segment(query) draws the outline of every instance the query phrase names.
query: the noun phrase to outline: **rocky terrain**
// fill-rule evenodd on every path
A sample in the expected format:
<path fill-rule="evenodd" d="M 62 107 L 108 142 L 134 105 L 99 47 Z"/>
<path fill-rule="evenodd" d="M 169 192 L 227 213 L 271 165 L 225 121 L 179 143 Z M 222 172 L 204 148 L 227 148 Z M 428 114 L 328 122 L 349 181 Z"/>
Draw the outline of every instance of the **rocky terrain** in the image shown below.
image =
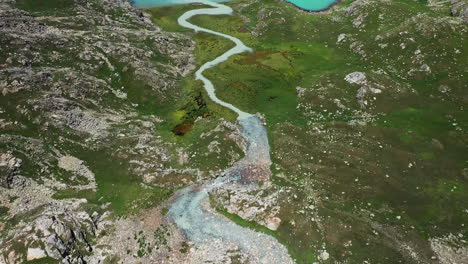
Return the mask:
<path fill-rule="evenodd" d="M 271 147 L 271 181 L 250 184 L 251 180 L 230 183 L 211 190 L 207 206 L 236 224 L 271 236 L 284 245 L 297 263 L 468 263 L 468 211 L 467 118 L 468 4 L 466 0 L 436 1 L 387 1 L 367 0 L 343 1 L 327 13 L 310 14 L 278 0 L 240 0 L 228 3 L 235 11 L 233 16 L 194 17 L 195 24 L 235 36 L 254 49 L 252 53 L 237 55 L 206 73 L 216 86 L 220 98 L 250 113 L 262 113 Z M 142 12 L 123 0 L 0 0 L 0 263 L 240 263 L 252 262 L 239 250 L 223 251 L 226 247 L 221 241 L 204 248 L 196 248 L 166 215 L 174 193 L 182 187 L 214 178 L 243 157 L 246 146 L 232 113 L 212 103 L 192 74 L 198 66 L 227 50 L 230 44 L 211 36 L 184 31 L 177 25 L 176 18 L 192 6 L 165 7 Z"/>
<path fill-rule="evenodd" d="M 239 138 L 236 126 L 224 120 L 197 117 L 210 112 L 197 92 L 182 94 L 181 81 L 194 69 L 193 42 L 188 36 L 162 32 L 147 15 L 121 0 L 76 0 L 39 1 L 21 0 L 15 1 L 1 0 L 0 5 L 0 144 L 0 263 L 23 263 L 37 260 L 41 263 L 173 263 L 188 246 L 181 234 L 168 222 L 163 219 L 164 203 L 176 188 L 207 177 L 239 158 L 241 152 L 236 142 Z M 171 132 L 171 128 L 186 119 L 193 123 L 202 123 L 206 129 L 194 132 L 202 148 L 184 142 Z M 176 237 L 168 242 L 167 236 Z"/>

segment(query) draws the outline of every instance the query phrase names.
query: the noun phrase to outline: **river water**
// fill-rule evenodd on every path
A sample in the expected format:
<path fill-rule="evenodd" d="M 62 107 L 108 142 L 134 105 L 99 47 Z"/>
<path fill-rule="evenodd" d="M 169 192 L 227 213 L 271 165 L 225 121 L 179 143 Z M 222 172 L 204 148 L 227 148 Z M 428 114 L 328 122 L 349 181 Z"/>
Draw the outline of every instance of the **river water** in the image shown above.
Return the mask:
<path fill-rule="evenodd" d="M 238 116 L 237 120 L 247 144 L 245 156 L 231 167 L 227 169 L 215 180 L 201 184 L 190 186 L 177 192 L 169 210 L 168 215 L 195 246 L 213 254 L 225 254 L 219 251 L 227 251 L 238 250 L 248 257 L 250 263 L 287 264 L 294 262 L 289 255 L 286 247 L 278 242 L 275 238 L 237 225 L 225 217 L 216 213 L 209 205 L 209 192 L 215 188 L 233 181 L 241 181 L 245 183 L 253 183 L 269 179 L 270 173 L 270 150 L 266 130 L 262 122 L 257 115 L 245 112 L 233 105 L 223 101 L 216 96 L 216 90 L 211 81 L 204 76 L 203 72 L 225 61 L 233 55 L 253 51 L 240 40 L 232 36 L 214 31 L 192 24 L 187 20 L 197 15 L 232 15 L 232 9 L 225 5 L 209 0 L 177 0 L 187 2 L 204 4 L 212 8 L 202 8 L 188 11 L 178 18 L 178 23 L 183 27 L 191 29 L 197 32 L 204 32 L 228 39 L 235 43 L 235 46 L 218 57 L 202 65 L 195 73 L 196 79 L 202 81 L 205 89 L 211 100 L 235 112 Z"/>

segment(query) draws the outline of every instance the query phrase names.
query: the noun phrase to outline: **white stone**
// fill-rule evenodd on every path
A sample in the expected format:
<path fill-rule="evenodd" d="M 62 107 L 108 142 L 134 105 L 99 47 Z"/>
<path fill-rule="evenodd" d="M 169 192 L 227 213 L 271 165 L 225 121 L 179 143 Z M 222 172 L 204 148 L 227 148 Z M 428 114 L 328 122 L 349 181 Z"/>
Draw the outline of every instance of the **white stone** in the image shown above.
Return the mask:
<path fill-rule="evenodd" d="M 27 255 L 27 261 L 36 260 L 34 259 L 39 259 L 43 258 L 47 256 L 45 252 L 40 248 L 28 248 Z"/>
<path fill-rule="evenodd" d="M 85 166 L 83 161 L 75 157 L 71 156 L 63 156 L 59 158 L 58 162 L 58 166 L 63 169 L 77 174 L 84 177 L 88 179 L 91 188 L 95 188 L 96 183 L 95 182 L 95 177 L 94 173 Z"/>
<path fill-rule="evenodd" d="M 382 90 L 381 89 L 369 87 L 369 89 L 372 93 L 377 94 L 383 93 L 382 92 Z"/>
<path fill-rule="evenodd" d="M 361 72 L 352 72 L 354 73 L 349 73 L 349 74 L 345 76 L 344 80 L 351 84 L 358 84 L 362 85 L 367 83 L 367 81 L 365 73 Z"/>
<path fill-rule="evenodd" d="M 339 35 L 337 41 L 337 43 L 339 43 L 343 41 L 346 37 L 346 34 L 343 33 Z"/>
<path fill-rule="evenodd" d="M 269 217 L 267 220 L 267 228 L 269 228 L 271 230 L 276 231 L 280 225 L 281 223 L 281 219 L 277 217 Z"/>
<path fill-rule="evenodd" d="M 324 250 L 320 253 L 319 258 L 322 260 L 328 260 L 329 258 L 329 253 L 325 250 Z"/>

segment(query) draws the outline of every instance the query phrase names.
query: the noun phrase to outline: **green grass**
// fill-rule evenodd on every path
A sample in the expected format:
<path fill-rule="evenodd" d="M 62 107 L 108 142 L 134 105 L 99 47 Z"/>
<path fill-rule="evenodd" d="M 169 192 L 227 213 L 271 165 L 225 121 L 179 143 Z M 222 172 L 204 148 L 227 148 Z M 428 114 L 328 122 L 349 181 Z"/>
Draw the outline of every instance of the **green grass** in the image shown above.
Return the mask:
<path fill-rule="evenodd" d="M 23 9 L 27 11 L 50 11 L 68 9 L 74 6 L 75 4 L 74 0 L 17 0 L 17 4 L 20 9 Z"/>
<path fill-rule="evenodd" d="M 320 77 L 340 70 L 344 64 L 343 59 L 335 51 L 317 43 L 307 43 L 290 42 L 277 45 L 265 44 L 252 54 L 248 54 L 230 59 L 227 63 L 223 64 L 212 70 L 208 71 L 207 76 L 212 79 L 218 89 L 217 91 L 220 98 L 236 105 L 248 112 L 254 113 L 259 112 L 265 114 L 269 124 L 281 123 L 287 121 L 295 121 L 302 124 L 301 114 L 296 109 L 298 102 L 296 87 L 306 87 L 318 81 Z"/>
<path fill-rule="evenodd" d="M 236 16 L 232 17 L 222 16 L 211 17 L 207 16 L 198 16 L 193 19 L 194 23 L 217 31 L 230 34 L 239 38 L 254 49 L 254 53 L 241 54 L 233 57 L 226 62 L 206 72 L 206 76 L 211 79 L 217 88 L 217 93 L 220 98 L 237 106 L 245 111 L 254 113 L 260 112 L 265 114 L 269 123 L 276 123 L 295 120 L 301 122 L 300 114 L 296 110 L 297 100 L 296 87 L 300 85 L 311 85 L 325 75 L 337 72 L 349 66 L 350 61 L 354 56 L 345 61 L 338 50 L 329 48 L 325 45 L 317 42 L 285 41 L 278 38 L 276 33 L 266 40 L 260 40 L 254 37 L 248 32 L 238 30 L 245 27 L 242 20 Z M 200 58 L 214 58 L 219 54 L 218 50 L 228 50 L 215 42 L 208 47 L 205 43 L 197 39 L 198 33 L 195 39 L 198 45 L 195 54 Z M 218 45 L 214 53 L 211 45 Z M 297 31 L 291 30 L 292 35 Z"/>
<path fill-rule="evenodd" d="M 187 11 L 193 9 L 193 7 L 189 5 L 182 5 L 178 6 L 172 6 L 149 9 L 145 10 L 152 15 L 152 19 L 155 24 L 159 27 L 165 31 L 172 32 L 190 32 L 191 30 L 180 27 L 177 22 L 177 17 L 178 17 Z"/>
<path fill-rule="evenodd" d="M 438 111 L 431 111 L 427 109 L 418 109 L 410 107 L 399 111 L 393 112 L 379 120 L 378 124 L 382 126 L 401 129 L 407 133 L 402 134 L 402 140 L 410 144 L 414 138 L 420 139 L 423 138 L 429 138 L 439 135 L 442 133 L 450 131 L 452 127 L 449 121 L 442 112 Z"/>
<path fill-rule="evenodd" d="M 24 262 L 24 264 L 45 264 L 43 263 L 51 264 L 60 263 L 60 261 L 52 258 L 50 257 L 46 257 L 44 258 L 38 259 Z"/>
<path fill-rule="evenodd" d="M 143 184 L 141 179 L 135 176 L 130 172 L 128 164 L 114 160 L 113 158 L 109 157 L 107 153 L 96 152 L 84 154 L 82 158 L 96 175 L 96 181 L 98 186 L 98 190 L 91 202 L 103 204 L 111 201 L 111 208 L 116 215 L 125 215 L 137 213 L 139 210 L 156 206 L 170 197 L 174 190 L 170 189 L 150 186 Z"/>

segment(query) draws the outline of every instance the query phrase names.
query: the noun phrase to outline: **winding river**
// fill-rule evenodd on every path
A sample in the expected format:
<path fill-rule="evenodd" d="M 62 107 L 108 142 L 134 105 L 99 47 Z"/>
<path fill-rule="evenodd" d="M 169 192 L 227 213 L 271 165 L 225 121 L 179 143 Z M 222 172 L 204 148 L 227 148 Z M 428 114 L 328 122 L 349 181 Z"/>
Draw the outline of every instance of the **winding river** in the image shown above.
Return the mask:
<path fill-rule="evenodd" d="M 294 263 L 285 247 L 271 236 L 241 227 L 230 221 L 225 217 L 216 213 L 209 205 L 209 191 L 228 182 L 240 180 L 246 182 L 253 182 L 267 179 L 271 173 L 269 169 L 271 164 L 266 130 L 261 121 L 256 115 L 244 112 L 232 104 L 223 101 L 217 97 L 215 88 L 211 81 L 203 75 L 204 71 L 225 61 L 233 55 L 252 51 L 242 41 L 232 36 L 217 32 L 192 24 L 187 20 L 197 15 L 227 15 L 232 14 L 232 9 L 228 6 L 206 0 L 186 0 L 192 3 L 199 3 L 213 7 L 191 10 L 179 17 L 178 22 L 181 26 L 200 32 L 204 32 L 226 38 L 234 42 L 235 46 L 217 58 L 202 65 L 195 73 L 196 79 L 202 81 L 210 99 L 218 104 L 230 109 L 238 114 L 238 122 L 242 129 L 242 134 L 247 142 L 245 157 L 226 170 L 220 177 L 213 181 L 199 185 L 188 187 L 178 192 L 168 214 L 175 223 L 198 248 L 204 248 L 208 252 L 221 255 L 234 249 L 239 251 L 248 256 L 250 263 L 279 263 L 283 264 Z M 203 262 L 203 260 L 192 260 L 196 262 Z"/>

